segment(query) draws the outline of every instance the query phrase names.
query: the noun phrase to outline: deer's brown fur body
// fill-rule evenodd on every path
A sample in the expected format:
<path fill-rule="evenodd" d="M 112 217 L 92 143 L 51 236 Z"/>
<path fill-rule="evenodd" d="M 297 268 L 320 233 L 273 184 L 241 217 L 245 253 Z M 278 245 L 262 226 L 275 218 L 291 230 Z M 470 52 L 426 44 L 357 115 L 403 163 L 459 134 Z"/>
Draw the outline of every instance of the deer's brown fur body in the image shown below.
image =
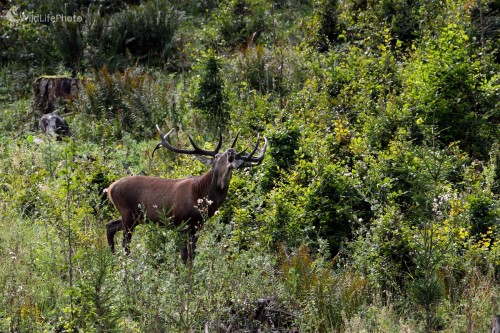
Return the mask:
<path fill-rule="evenodd" d="M 210 206 L 214 212 L 224 200 L 227 194 L 227 188 L 213 190 L 213 186 L 210 186 L 213 176 L 212 169 L 205 174 L 197 177 L 189 177 L 181 179 L 166 179 L 154 177 L 142 176 L 131 176 L 120 179 L 111 185 L 108 189 L 108 196 L 123 217 L 129 214 L 145 213 L 147 218 L 153 222 L 158 222 L 167 217 L 173 217 L 175 225 L 179 225 L 181 222 L 191 220 L 197 215 L 201 218 L 199 211 L 196 207 L 198 204 L 198 199 L 207 199 L 213 203 Z"/>

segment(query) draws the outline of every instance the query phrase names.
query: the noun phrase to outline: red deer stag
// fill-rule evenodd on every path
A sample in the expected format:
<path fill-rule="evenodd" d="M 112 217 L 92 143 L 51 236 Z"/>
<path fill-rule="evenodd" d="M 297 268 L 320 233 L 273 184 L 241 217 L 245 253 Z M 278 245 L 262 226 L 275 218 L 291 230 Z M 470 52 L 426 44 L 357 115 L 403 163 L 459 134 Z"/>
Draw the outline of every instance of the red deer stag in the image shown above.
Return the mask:
<path fill-rule="evenodd" d="M 173 147 L 167 140 L 172 130 L 164 136 L 157 124 L 157 129 L 162 141 L 154 148 L 153 153 L 162 146 L 174 152 L 182 154 L 194 154 L 204 165 L 210 165 L 211 169 L 201 176 L 196 176 L 179 179 L 168 179 L 138 175 L 121 178 L 110 185 L 108 189 L 108 197 L 122 216 L 118 219 L 106 224 L 107 237 L 109 245 L 114 253 L 114 236 L 118 231 L 123 230 L 123 246 L 126 253 L 130 253 L 129 245 L 135 227 L 146 218 L 151 222 L 162 223 L 162 219 L 172 217 L 174 225 L 178 226 L 182 223 L 187 223 L 188 236 L 192 247 L 184 246 L 181 251 L 183 261 L 191 260 L 194 254 L 195 236 L 196 230 L 201 227 L 202 217 L 200 210 L 196 207 L 199 199 L 209 202 L 208 215 L 212 216 L 225 200 L 233 170 L 246 163 L 251 166 L 260 164 L 264 157 L 267 146 L 267 140 L 264 136 L 264 147 L 259 150 L 259 135 L 252 152 L 246 155 L 244 151 L 238 152 L 234 149 L 239 133 L 235 137 L 230 148 L 222 153 L 218 153 L 222 145 L 222 136 L 219 132 L 219 141 L 217 147 L 212 151 L 201 149 L 194 142 L 192 138 L 188 135 L 189 140 L 193 146 L 194 150 L 186 150 Z M 259 156 L 253 156 L 258 152 Z"/>

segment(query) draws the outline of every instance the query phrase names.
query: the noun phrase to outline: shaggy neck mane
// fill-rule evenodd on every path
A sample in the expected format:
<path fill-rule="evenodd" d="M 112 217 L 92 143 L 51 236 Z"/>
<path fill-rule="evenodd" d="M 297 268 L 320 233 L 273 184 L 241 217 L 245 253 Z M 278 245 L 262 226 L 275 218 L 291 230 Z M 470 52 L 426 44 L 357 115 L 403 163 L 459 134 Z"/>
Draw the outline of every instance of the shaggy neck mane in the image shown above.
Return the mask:
<path fill-rule="evenodd" d="M 197 198 L 207 198 L 213 202 L 212 206 L 215 210 L 221 205 L 225 198 L 228 191 L 228 186 L 224 189 L 219 189 L 216 185 L 216 181 L 214 178 L 214 173 L 211 168 L 209 171 L 199 177 L 193 186 L 193 191 Z"/>

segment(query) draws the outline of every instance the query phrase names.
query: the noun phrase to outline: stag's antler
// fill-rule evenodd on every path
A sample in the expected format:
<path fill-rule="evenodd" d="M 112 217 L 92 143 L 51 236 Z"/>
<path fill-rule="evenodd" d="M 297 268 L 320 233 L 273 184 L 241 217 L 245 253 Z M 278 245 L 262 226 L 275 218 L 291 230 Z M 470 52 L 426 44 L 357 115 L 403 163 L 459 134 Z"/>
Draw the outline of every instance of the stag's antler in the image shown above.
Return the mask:
<path fill-rule="evenodd" d="M 245 151 L 245 150 L 237 154 L 235 158 L 237 160 L 248 163 L 253 166 L 258 165 L 263 161 L 267 147 L 268 143 L 267 139 L 264 136 L 264 145 L 262 149 L 259 149 L 259 145 L 260 137 L 261 136 L 257 135 L 256 145 L 255 146 L 251 153 L 247 155 L 243 155 Z M 259 156 L 255 157 L 253 156 L 257 151 L 260 151 Z M 236 137 L 237 138 L 238 134 Z"/>
<path fill-rule="evenodd" d="M 153 151 L 152 156 L 153 156 L 156 150 L 162 146 L 168 149 L 177 153 L 187 154 L 204 155 L 215 157 L 215 156 L 219 151 L 222 145 L 222 135 L 219 129 L 219 141 L 217 147 L 212 151 L 202 149 L 197 146 L 189 134 L 188 138 L 194 149 L 192 150 L 186 150 L 177 148 L 170 145 L 167 139 L 173 130 L 172 128 L 166 135 L 163 135 L 158 125 L 156 125 L 157 130 L 161 138 L 161 142 L 157 144 L 157 145 Z"/>

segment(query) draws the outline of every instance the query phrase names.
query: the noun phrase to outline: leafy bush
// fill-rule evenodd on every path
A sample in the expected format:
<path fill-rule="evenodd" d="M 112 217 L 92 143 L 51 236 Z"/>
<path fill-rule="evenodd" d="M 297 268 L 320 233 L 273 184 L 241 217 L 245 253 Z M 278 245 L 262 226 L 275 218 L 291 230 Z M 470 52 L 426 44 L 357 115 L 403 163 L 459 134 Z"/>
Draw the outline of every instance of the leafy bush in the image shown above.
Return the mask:
<path fill-rule="evenodd" d="M 53 29 L 54 30 L 52 34 L 55 39 L 57 49 L 65 66 L 73 70 L 73 76 L 80 72 L 81 60 L 84 48 L 84 41 L 82 36 L 80 24 L 75 21 L 67 22 L 63 21 L 56 23 Z"/>
<path fill-rule="evenodd" d="M 258 91 L 263 94 L 265 94 L 271 91 L 279 91 L 278 64 L 276 63 L 271 63 L 267 54 L 268 53 L 265 48 L 259 45 L 255 46 L 250 45 L 240 52 L 240 61 L 241 72 L 246 83 L 250 88 Z"/>
<path fill-rule="evenodd" d="M 315 26 L 316 30 L 314 34 L 314 43 L 320 52 L 325 52 L 333 45 L 337 43 L 341 36 L 345 39 L 345 35 L 343 35 L 345 28 L 339 20 L 340 8 L 339 10 L 340 5 L 338 0 L 319 0 L 314 2 L 314 8 L 313 23 Z"/>
<path fill-rule="evenodd" d="M 176 33 L 179 25 L 184 18 L 183 13 L 178 11 L 167 1 L 159 1 L 155 0 L 146 2 L 136 7 L 131 7 L 112 15 L 109 20 L 109 30 L 107 30 L 105 38 L 109 40 L 111 48 L 110 55 L 117 55 L 123 57 L 119 61 L 131 57 L 126 64 L 133 64 L 137 61 L 151 65 L 159 65 L 165 68 L 175 68 L 176 50 Z"/>
<path fill-rule="evenodd" d="M 217 42 L 225 46 L 233 48 L 240 45 L 244 45 L 248 41 L 258 43 L 261 39 L 265 40 L 265 33 L 267 33 L 271 25 L 270 10 L 270 6 L 268 2 L 259 0 L 227 0 L 220 3 L 212 18 L 214 21 L 214 25 L 217 31 Z"/>
<path fill-rule="evenodd" d="M 492 228 L 496 231 L 499 221 L 498 209 L 494 200 L 490 197 L 485 195 L 481 196 L 477 195 L 469 198 L 469 212 L 471 221 L 471 234 L 474 236 L 478 236 L 485 235 L 492 232 Z"/>
<path fill-rule="evenodd" d="M 451 24 L 442 28 L 440 39 L 433 39 L 423 43 L 415 57 L 415 62 L 407 68 L 405 94 L 426 124 L 436 126 L 441 133 L 440 138 L 445 145 L 457 141 L 464 150 L 475 156 L 484 155 L 488 153 L 491 146 L 491 139 L 496 138 L 497 134 L 488 130 L 490 114 L 488 110 L 491 106 L 476 84 L 474 72 L 475 63 L 474 56 L 471 56 L 467 50 L 470 46 L 469 38 L 464 28 L 455 24 Z"/>
<path fill-rule="evenodd" d="M 262 184 L 264 190 L 268 190 L 273 187 L 281 170 L 290 170 L 296 162 L 296 155 L 299 149 L 299 141 L 301 134 L 299 128 L 290 123 L 285 123 L 269 136 L 270 154 L 273 158 L 273 162 L 269 164 L 264 178 Z"/>
<path fill-rule="evenodd" d="M 54 49 L 54 44 L 50 34 L 50 30 L 47 25 L 18 19 L 15 23 L 3 18 L 0 21 L 0 43 L 2 46 L 2 51 L 0 54 L 0 64 L 2 67 L 11 63 L 17 63 L 26 66 L 27 64 L 37 66 L 43 66 L 55 60 L 53 55 Z M 11 6 L 8 10 L 17 10 L 18 17 L 24 11 L 18 6 Z"/>
<path fill-rule="evenodd" d="M 311 187 L 307 194 L 307 201 L 305 209 L 306 218 L 311 221 L 320 237 L 328 242 L 330 252 L 333 256 L 338 253 L 343 244 L 351 239 L 353 228 L 361 221 L 368 224 L 372 216 L 371 207 L 360 195 L 349 179 L 349 175 L 343 168 L 333 165 L 328 165 L 310 186 Z"/>
<path fill-rule="evenodd" d="M 122 138 L 126 132 L 134 138 L 141 138 L 151 136 L 154 132 L 154 125 L 164 122 L 166 118 L 174 122 L 179 120 L 173 109 L 174 106 L 170 104 L 169 91 L 164 89 L 168 84 L 168 78 L 165 86 L 155 81 L 152 75 L 138 68 L 129 68 L 124 72 L 118 72 L 113 75 L 109 73 L 107 66 L 99 70 L 94 70 L 94 79 L 84 81 L 84 87 L 75 106 L 78 113 L 77 117 L 82 117 L 87 119 L 79 129 L 84 136 L 89 135 L 92 139 L 107 138 Z M 94 126 L 98 126 L 96 132 Z"/>
<path fill-rule="evenodd" d="M 320 255 L 312 254 L 307 246 L 302 245 L 289 255 L 284 247 L 280 247 L 280 269 L 286 293 L 292 303 L 297 303 L 304 307 L 304 311 L 298 319 L 298 323 L 303 331 L 317 331 L 321 332 L 338 331 L 342 329 L 344 319 L 349 319 L 358 309 L 362 302 L 367 280 L 353 272 L 346 270 L 333 271 L 333 267 L 336 263 L 335 259 L 329 262 Z"/>

